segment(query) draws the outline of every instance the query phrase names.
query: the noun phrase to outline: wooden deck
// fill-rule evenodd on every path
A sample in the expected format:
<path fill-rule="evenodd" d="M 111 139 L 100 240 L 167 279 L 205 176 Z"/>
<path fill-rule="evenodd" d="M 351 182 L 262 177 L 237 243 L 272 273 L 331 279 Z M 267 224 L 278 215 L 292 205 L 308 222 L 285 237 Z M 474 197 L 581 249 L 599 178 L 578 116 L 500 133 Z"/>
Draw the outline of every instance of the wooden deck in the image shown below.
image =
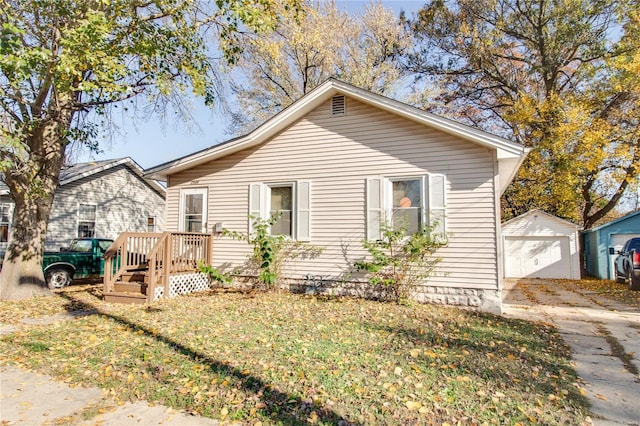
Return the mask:
<path fill-rule="evenodd" d="M 199 263 L 210 265 L 212 260 L 212 234 L 164 232 L 166 233 L 122 233 L 105 253 L 104 292 L 104 301 L 122 303 L 150 303 L 161 297 L 169 297 L 176 290 L 171 288 L 172 277 L 182 274 L 197 273 Z"/>

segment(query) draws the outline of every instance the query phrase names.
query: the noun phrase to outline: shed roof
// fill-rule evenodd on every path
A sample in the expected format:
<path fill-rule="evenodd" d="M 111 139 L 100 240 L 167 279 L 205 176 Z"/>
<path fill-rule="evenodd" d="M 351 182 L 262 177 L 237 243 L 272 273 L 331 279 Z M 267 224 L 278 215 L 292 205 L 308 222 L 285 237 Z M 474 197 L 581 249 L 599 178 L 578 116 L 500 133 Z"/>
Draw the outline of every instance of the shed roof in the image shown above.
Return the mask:
<path fill-rule="evenodd" d="M 639 210 L 632 212 L 624 216 L 611 221 L 597 227 L 586 230 L 583 232 L 593 232 L 601 230 L 610 226 L 616 225 L 621 222 L 632 218 L 636 216 L 640 215 L 640 210 Z"/>
<path fill-rule="evenodd" d="M 501 226 L 504 227 L 514 223 L 525 219 L 530 216 L 540 215 L 544 215 L 545 217 L 557 222 L 560 224 L 571 227 L 575 230 L 579 230 L 581 228 L 577 224 L 548 213 L 540 209 L 536 208 L 509 220 L 505 222 L 503 222 Z"/>

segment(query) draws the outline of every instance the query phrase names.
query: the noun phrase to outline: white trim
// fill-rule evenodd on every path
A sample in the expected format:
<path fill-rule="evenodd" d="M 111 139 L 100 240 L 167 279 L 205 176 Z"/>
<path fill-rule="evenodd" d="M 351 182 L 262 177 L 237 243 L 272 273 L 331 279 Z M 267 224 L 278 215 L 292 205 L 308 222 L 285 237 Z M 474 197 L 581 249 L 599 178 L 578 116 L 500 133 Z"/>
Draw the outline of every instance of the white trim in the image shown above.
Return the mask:
<path fill-rule="evenodd" d="M 154 215 L 147 215 L 147 221 L 146 232 L 149 232 L 155 233 L 157 228 L 156 216 Z M 149 219 L 152 219 L 153 225 L 152 224 L 153 228 L 150 232 L 149 230 Z"/>
<path fill-rule="evenodd" d="M 295 233 L 297 241 L 303 241 L 307 242 L 311 241 L 312 229 L 312 218 L 311 195 L 311 181 L 307 180 L 300 180 L 296 182 L 295 195 L 295 202 L 294 206 L 295 212 Z M 306 228 L 306 233 L 302 230 Z"/>
<path fill-rule="evenodd" d="M 76 231 L 76 238 L 85 238 L 85 236 L 79 235 L 79 227 L 81 222 L 91 222 L 86 220 L 81 220 L 80 216 L 81 206 L 90 206 L 94 207 L 93 230 L 93 235 L 90 237 L 97 238 L 97 228 L 98 206 L 96 203 L 78 202 L 77 214 Z"/>
<path fill-rule="evenodd" d="M 367 238 L 370 240 L 376 237 L 374 230 L 370 229 L 371 216 L 373 209 L 370 205 L 371 189 L 371 181 L 380 179 L 380 185 L 381 193 L 380 198 L 381 202 L 380 211 L 385 214 L 380 214 L 382 223 L 393 225 L 393 182 L 414 180 L 420 182 L 420 205 L 421 227 L 432 226 L 433 217 L 436 216 L 431 212 L 436 210 L 441 212 L 442 222 L 438 227 L 440 231 L 434 229 L 435 235 L 444 234 L 443 237 L 446 241 L 448 231 L 447 230 L 447 177 L 443 174 L 435 174 L 427 173 L 422 175 L 411 175 L 405 176 L 399 175 L 380 177 L 367 178 L 367 191 L 366 195 L 367 213 Z M 443 191 L 443 202 L 441 207 L 431 207 L 434 203 L 433 198 L 433 185 L 432 181 L 434 177 L 442 177 Z"/>
<path fill-rule="evenodd" d="M 329 79 L 248 134 L 166 163 L 148 169 L 145 176 L 155 179 L 164 180 L 170 175 L 260 144 L 272 137 L 335 95 L 342 94 L 383 110 L 480 145 L 498 151 L 498 160 L 507 159 L 505 172 L 507 177 L 513 176 L 525 157 L 529 150 L 520 144 L 436 115 L 334 79 Z"/>
<path fill-rule="evenodd" d="M 389 177 L 384 179 L 384 188 L 383 192 L 384 196 L 384 208 L 386 220 L 393 227 L 393 215 L 394 211 L 393 200 L 393 182 L 410 181 L 418 181 L 420 186 L 419 190 L 420 202 L 420 221 L 419 228 L 424 226 L 428 223 L 427 205 L 425 198 L 425 189 L 423 176 L 418 175 L 418 176 L 413 175 L 411 176 L 397 176 Z"/>
<path fill-rule="evenodd" d="M 207 232 L 208 222 L 208 188 L 204 187 L 200 187 L 196 188 L 183 188 L 180 190 L 179 213 L 179 232 L 185 232 L 185 200 L 187 195 L 195 195 L 200 194 L 203 196 L 202 217 L 202 228 L 200 232 Z"/>
<path fill-rule="evenodd" d="M 312 214 L 311 199 L 311 181 L 307 180 L 293 180 L 291 181 L 283 181 L 260 183 L 252 183 L 249 185 L 248 204 L 248 209 L 249 215 L 256 216 L 262 219 L 266 219 L 270 217 L 271 205 L 270 193 L 271 188 L 284 187 L 291 188 L 292 194 L 291 227 L 291 239 L 298 241 L 303 241 L 307 242 L 311 240 L 311 235 L 312 225 L 311 218 Z M 308 235 L 302 235 L 301 229 L 301 217 L 306 213 Z M 306 198 L 308 206 L 305 208 L 300 205 L 300 198 L 305 195 L 301 191 L 306 186 Z M 248 231 L 250 235 L 253 231 L 253 219 L 249 218 L 248 225 Z"/>
<path fill-rule="evenodd" d="M 290 188 L 291 190 L 292 203 L 291 210 L 291 226 L 290 231 L 291 235 L 285 235 L 296 241 L 297 239 L 297 212 L 296 181 L 292 182 L 264 183 L 265 192 L 264 192 L 265 196 L 263 206 L 264 210 L 262 218 L 267 218 L 271 217 L 271 188 Z"/>
<path fill-rule="evenodd" d="M 9 238 L 10 230 L 11 232 L 12 221 L 13 205 L 15 205 L 11 202 L 0 202 L 0 226 L 2 226 L 6 225 L 7 229 L 7 236 L 6 234 L 7 239 L 3 241 L 1 240 L 0 239 L 0 243 L 7 243 Z M 7 220 L 6 222 L 2 221 L 2 216 L 1 212 L 4 207 L 2 206 L 6 206 L 7 210 Z"/>
<path fill-rule="evenodd" d="M 381 176 L 374 176 L 366 179 L 365 186 L 365 234 L 368 241 L 375 241 L 381 239 L 381 226 L 385 220 L 384 215 L 386 202 L 384 192 L 385 179 Z"/>
<path fill-rule="evenodd" d="M 579 231 L 580 227 L 574 223 L 564 219 L 558 217 L 548 213 L 538 208 L 533 209 L 528 211 L 516 217 L 512 218 L 507 221 L 502 223 L 501 226 L 503 227 L 513 222 L 524 219 L 528 216 L 532 216 L 536 214 L 542 215 L 561 224 L 568 225 Z"/>

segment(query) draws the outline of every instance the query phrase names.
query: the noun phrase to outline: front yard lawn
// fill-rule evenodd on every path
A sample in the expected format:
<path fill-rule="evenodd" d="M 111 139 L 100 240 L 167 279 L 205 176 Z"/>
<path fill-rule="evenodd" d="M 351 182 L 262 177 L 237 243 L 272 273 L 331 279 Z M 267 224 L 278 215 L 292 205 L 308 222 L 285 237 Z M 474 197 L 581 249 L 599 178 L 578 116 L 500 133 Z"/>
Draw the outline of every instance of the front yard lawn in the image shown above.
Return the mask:
<path fill-rule="evenodd" d="M 278 293 L 209 292 L 158 302 L 151 306 L 104 304 L 99 298 L 99 289 L 89 286 L 60 292 L 56 298 L 22 302 L 0 302 L 0 319 L 6 324 L 33 313 L 49 314 L 66 309 L 97 310 L 95 314 L 47 325 L 29 327 L 2 337 L 0 344 L 0 363 L 26 366 L 74 385 L 98 385 L 119 401 L 142 399 L 229 422 L 236 421 L 248 424 L 374 424 L 396 425 L 417 424 L 509 424 L 585 424 L 588 412 L 585 398 L 570 364 L 568 350 L 554 329 L 547 326 L 450 308 L 425 305 L 398 305 L 346 298 L 327 298 Z"/>

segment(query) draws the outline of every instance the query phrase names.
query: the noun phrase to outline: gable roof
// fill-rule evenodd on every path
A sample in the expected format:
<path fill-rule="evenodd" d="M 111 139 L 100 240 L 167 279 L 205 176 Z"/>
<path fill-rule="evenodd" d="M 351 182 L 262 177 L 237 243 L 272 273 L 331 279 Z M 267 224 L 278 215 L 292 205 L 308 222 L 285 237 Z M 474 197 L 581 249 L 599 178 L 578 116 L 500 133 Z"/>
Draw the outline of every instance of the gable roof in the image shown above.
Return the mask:
<path fill-rule="evenodd" d="M 597 227 L 589 229 L 590 230 L 585 230 L 585 233 L 590 232 L 598 231 L 604 228 L 614 225 L 618 224 L 618 223 L 629 219 L 636 216 L 640 215 L 640 210 L 637 210 L 617 219 L 611 221 Z"/>
<path fill-rule="evenodd" d="M 59 181 L 59 187 L 76 181 L 116 167 L 122 165 L 126 167 L 148 184 L 150 187 L 163 196 L 166 194 L 166 188 L 155 179 L 145 176 L 144 171 L 134 160 L 129 157 L 108 160 L 94 161 L 83 163 L 77 163 L 61 170 Z"/>
<path fill-rule="evenodd" d="M 574 223 L 556 216 L 548 213 L 538 208 L 535 208 L 524 213 L 501 224 L 503 228 L 508 225 L 527 218 L 529 216 L 542 215 L 562 225 L 571 227 L 576 230 L 580 230 L 580 226 Z"/>
<path fill-rule="evenodd" d="M 166 188 L 157 181 L 144 175 L 143 169 L 133 160 L 129 157 L 115 159 L 96 161 L 75 164 L 63 168 L 60 173 L 58 186 L 63 186 L 71 183 L 83 178 L 89 177 L 98 173 L 121 165 L 125 166 L 149 185 L 154 190 L 164 197 L 166 193 Z M 2 182 L 0 182 L 0 195 L 5 195 L 9 193 L 8 187 Z"/>
<path fill-rule="evenodd" d="M 479 145 L 496 150 L 500 171 L 500 187 L 503 192 L 513 178 L 529 150 L 520 144 L 440 116 L 419 109 L 398 101 L 379 95 L 332 78 L 323 83 L 246 135 L 238 137 L 177 159 L 159 165 L 146 170 L 146 175 L 158 180 L 165 180 L 167 176 L 260 144 L 264 142 L 322 104 L 331 97 L 339 94 L 344 95 L 385 111 L 442 131 Z"/>

